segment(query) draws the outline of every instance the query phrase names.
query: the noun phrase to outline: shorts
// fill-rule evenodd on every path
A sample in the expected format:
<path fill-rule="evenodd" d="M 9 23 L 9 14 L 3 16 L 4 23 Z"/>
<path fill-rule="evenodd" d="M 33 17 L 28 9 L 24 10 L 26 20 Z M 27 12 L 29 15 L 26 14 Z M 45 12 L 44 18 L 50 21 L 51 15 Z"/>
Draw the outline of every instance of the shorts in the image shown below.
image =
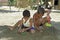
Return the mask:
<path fill-rule="evenodd" d="M 31 28 L 26 31 L 34 30 L 36 28 L 32 27 Z M 23 24 L 21 27 L 21 29 L 26 28 L 27 28 L 29 27 L 25 27 Z"/>
<path fill-rule="evenodd" d="M 32 27 L 31 26 L 30 31 L 32 29 L 33 30 L 36 28 Z"/>
<path fill-rule="evenodd" d="M 23 24 L 21 27 L 22 30 L 23 28 L 27 28 L 29 27 L 25 27 Z"/>

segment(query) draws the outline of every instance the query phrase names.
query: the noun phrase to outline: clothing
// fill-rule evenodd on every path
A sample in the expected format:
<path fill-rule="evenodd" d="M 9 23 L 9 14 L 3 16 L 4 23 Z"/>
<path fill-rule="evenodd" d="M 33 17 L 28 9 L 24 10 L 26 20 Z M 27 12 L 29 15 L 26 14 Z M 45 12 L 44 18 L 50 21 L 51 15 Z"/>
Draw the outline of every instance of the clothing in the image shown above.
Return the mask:
<path fill-rule="evenodd" d="M 45 23 L 45 26 L 48 27 L 52 27 L 52 24 L 49 23 Z"/>
<path fill-rule="evenodd" d="M 32 18 L 29 18 L 25 23 L 25 19 L 23 19 L 23 25 L 27 27 L 30 27 L 30 19 Z"/>
<path fill-rule="evenodd" d="M 32 27 L 29 29 L 25 31 L 35 30 L 34 29 L 36 28 Z M 27 28 L 29 27 L 25 27 L 23 24 L 21 27 L 21 29 L 26 28 Z"/>
<path fill-rule="evenodd" d="M 32 18 L 29 18 L 25 23 L 25 19 L 21 19 L 23 20 L 22 28 L 21 26 L 22 30 L 24 28 L 29 28 L 30 26 L 30 19 Z M 32 23 L 32 27 L 28 30 L 35 29 Z"/>
<path fill-rule="evenodd" d="M 25 28 L 29 28 L 27 27 L 25 27 L 22 23 L 21 29 Z"/>

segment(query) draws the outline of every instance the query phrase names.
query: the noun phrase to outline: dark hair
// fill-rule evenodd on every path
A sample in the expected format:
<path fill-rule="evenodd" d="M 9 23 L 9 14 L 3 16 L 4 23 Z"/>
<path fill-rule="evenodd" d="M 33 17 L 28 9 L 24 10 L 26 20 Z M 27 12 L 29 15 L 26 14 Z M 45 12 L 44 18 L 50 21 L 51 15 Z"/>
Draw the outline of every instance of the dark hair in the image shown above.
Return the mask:
<path fill-rule="evenodd" d="M 30 11 L 28 10 L 24 10 L 23 12 L 23 16 L 26 17 L 30 17 Z"/>
<path fill-rule="evenodd" d="M 42 5 L 38 6 L 37 13 L 39 13 L 44 14 L 45 11 L 43 7 L 40 6 Z"/>

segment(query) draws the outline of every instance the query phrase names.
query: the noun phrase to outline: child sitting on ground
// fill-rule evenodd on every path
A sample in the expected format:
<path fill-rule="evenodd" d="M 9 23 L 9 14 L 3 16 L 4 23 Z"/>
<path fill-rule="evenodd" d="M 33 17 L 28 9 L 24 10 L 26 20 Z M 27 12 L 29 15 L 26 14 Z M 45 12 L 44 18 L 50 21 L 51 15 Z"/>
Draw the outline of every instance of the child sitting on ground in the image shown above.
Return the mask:
<path fill-rule="evenodd" d="M 12 28 L 10 26 L 11 31 L 12 30 L 16 27 L 19 27 L 18 32 L 22 32 L 29 31 L 32 33 L 36 32 L 35 31 L 33 25 L 32 27 L 33 23 L 32 18 L 30 18 L 30 12 L 28 10 L 24 10 L 23 13 L 23 18 L 16 23 Z"/>
<path fill-rule="evenodd" d="M 45 25 L 42 23 L 44 21 L 42 17 L 43 16 L 45 11 L 44 8 L 43 8 L 40 6 L 39 6 L 36 13 L 33 15 L 33 20 L 35 29 L 39 31 L 40 31 L 42 30 L 38 27 Z M 43 21 L 42 22 L 42 20 L 43 20 Z"/>
<path fill-rule="evenodd" d="M 51 13 L 47 13 L 46 20 L 47 22 L 45 24 L 46 26 L 51 27 L 52 26 L 51 23 L 51 18 L 49 14 Z"/>

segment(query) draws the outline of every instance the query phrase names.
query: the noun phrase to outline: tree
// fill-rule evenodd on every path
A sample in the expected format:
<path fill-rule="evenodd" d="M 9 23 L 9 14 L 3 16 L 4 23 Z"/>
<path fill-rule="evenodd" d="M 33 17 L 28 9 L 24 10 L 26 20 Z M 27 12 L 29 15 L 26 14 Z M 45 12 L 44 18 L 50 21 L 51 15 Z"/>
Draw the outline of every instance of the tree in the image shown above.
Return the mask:
<path fill-rule="evenodd" d="M 27 0 L 17 0 L 17 2 L 16 6 L 19 7 L 25 8 L 26 7 L 29 5 L 29 1 Z"/>
<path fill-rule="evenodd" d="M 8 0 L 9 4 L 10 12 L 11 10 L 11 6 L 13 6 L 14 2 L 14 0 Z"/>

